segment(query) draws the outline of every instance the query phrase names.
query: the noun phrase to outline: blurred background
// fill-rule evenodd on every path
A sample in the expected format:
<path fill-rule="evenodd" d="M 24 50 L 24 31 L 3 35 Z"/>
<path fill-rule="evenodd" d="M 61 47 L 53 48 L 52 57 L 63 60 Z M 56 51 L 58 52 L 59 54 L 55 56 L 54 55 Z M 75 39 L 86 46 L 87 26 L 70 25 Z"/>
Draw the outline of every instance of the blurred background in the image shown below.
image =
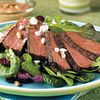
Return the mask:
<path fill-rule="evenodd" d="M 25 10 L 25 8 L 23 12 L 15 13 L 17 12 L 9 14 L 8 13 L 2 14 L 0 10 L 0 22 L 4 21 L 13 20 L 19 19 L 20 17 L 25 16 L 35 16 L 40 15 L 47 16 L 47 15 L 55 17 L 56 16 L 62 16 L 62 18 L 72 20 L 84 22 L 89 22 L 96 25 L 100 25 L 99 18 L 100 20 L 100 0 L 90 0 L 90 5 L 91 9 L 90 11 L 85 13 L 81 13 L 75 14 L 62 12 L 59 8 L 59 4 L 58 1 L 60 0 L 15 0 L 15 1 L 24 3 L 32 5 L 29 7 L 32 9 Z M 14 2 L 14 0 L 0 0 L 0 1 L 4 1 L 2 2 L 7 1 Z M 86 0 L 82 0 L 84 1 Z"/>

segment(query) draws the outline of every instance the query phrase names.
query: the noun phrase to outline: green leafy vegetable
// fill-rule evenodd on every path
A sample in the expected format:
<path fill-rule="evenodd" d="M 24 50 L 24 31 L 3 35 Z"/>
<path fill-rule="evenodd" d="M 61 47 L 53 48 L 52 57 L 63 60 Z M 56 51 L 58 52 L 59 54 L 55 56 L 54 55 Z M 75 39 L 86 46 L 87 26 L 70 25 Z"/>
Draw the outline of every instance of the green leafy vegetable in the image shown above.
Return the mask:
<path fill-rule="evenodd" d="M 65 73 L 67 74 L 63 74 L 64 76 L 69 77 L 73 79 L 75 78 L 75 75 L 70 73 Z"/>
<path fill-rule="evenodd" d="M 56 87 L 58 87 L 66 85 L 65 81 L 59 78 L 51 76 L 52 75 L 43 74 L 43 78 L 45 83 L 52 85 Z"/>
<path fill-rule="evenodd" d="M 100 42 L 100 32 L 99 32 L 95 30 L 93 25 L 89 23 L 88 23 L 83 26 L 79 28 L 81 29 L 79 33 L 79 34 L 84 37 L 95 41 Z"/>
<path fill-rule="evenodd" d="M 9 77 L 14 76 L 15 78 L 18 73 L 19 68 L 20 64 L 20 60 L 19 59 L 14 53 L 11 49 L 7 50 L 6 49 L 5 53 L 0 53 L 0 58 L 4 58 L 3 57 L 7 58 L 10 62 L 10 67 L 5 67 L 4 65 L 0 64 L 0 76 L 5 77 Z"/>
<path fill-rule="evenodd" d="M 51 30 L 55 33 L 61 33 L 65 32 L 63 29 L 56 26 L 51 26 L 49 27 L 50 29 Z"/>
<path fill-rule="evenodd" d="M 97 61 L 93 61 L 91 65 L 93 67 L 97 67 L 99 73 L 100 71 L 100 56 L 95 60 Z"/>
<path fill-rule="evenodd" d="M 32 58 L 29 54 L 25 53 L 24 55 L 23 53 L 23 59 L 26 61 L 22 62 L 21 66 L 22 64 L 22 69 L 27 72 L 31 74 L 33 76 L 40 74 L 39 68 L 41 67 L 39 65 L 32 62 Z"/>
<path fill-rule="evenodd" d="M 55 73 L 53 71 L 46 67 L 44 67 L 48 74 L 62 79 L 70 86 L 72 86 L 74 82 L 73 83 L 73 79 L 70 78 L 65 76 L 59 72 Z"/>
<path fill-rule="evenodd" d="M 80 75 L 75 77 L 75 80 L 78 80 L 80 82 L 87 82 L 91 81 L 94 77 L 94 74 L 90 73 L 83 73 Z"/>

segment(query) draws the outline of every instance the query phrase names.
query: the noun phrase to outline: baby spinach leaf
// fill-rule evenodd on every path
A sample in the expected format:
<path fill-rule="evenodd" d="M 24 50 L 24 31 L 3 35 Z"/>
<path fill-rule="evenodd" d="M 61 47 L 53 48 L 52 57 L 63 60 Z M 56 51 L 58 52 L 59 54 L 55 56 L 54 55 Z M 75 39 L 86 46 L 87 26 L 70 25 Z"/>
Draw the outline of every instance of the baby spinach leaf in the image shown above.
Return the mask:
<path fill-rule="evenodd" d="M 45 83 L 52 85 L 56 87 L 60 87 L 66 85 L 65 81 L 59 78 L 51 76 L 52 75 L 43 74 L 43 78 Z"/>
<path fill-rule="evenodd" d="M 44 67 L 45 69 L 48 73 L 48 74 L 56 77 L 57 75 L 50 69 L 46 67 Z"/>
<path fill-rule="evenodd" d="M 64 76 L 69 77 L 73 79 L 75 78 L 75 75 L 70 73 L 65 73 L 67 74 L 63 74 Z"/>
<path fill-rule="evenodd" d="M 65 76 L 59 72 L 55 73 L 50 69 L 48 67 L 44 67 L 48 74 L 52 76 L 54 76 L 62 79 L 69 85 L 67 86 L 72 86 L 74 82 L 73 83 L 73 79 L 70 78 Z"/>
<path fill-rule="evenodd" d="M 80 75 L 75 77 L 75 81 L 76 80 L 80 82 L 87 82 L 91 81 L 94 77 L 94 74 L 92 73 L 83 73 Z"/>
<path fill-rule="evenodd" d="M 51 26 L 49 27 L 52 32 L 57 33 L 61 33 L 65 32 L 63 29 L 56 26 Z"/>

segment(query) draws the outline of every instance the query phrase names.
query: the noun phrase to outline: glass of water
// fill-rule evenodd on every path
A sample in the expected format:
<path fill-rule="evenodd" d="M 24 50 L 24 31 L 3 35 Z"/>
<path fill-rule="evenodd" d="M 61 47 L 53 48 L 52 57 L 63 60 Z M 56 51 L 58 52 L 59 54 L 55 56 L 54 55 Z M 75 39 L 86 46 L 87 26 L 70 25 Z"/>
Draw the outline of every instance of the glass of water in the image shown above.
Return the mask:
<path fill-rule="evenodd" d="M 90 11 L 90 0 L 59 0 L 59 6 L 60 10 L 65 11 L 63 12 L 74 13 L 81 13 L 85 12 Z"/>

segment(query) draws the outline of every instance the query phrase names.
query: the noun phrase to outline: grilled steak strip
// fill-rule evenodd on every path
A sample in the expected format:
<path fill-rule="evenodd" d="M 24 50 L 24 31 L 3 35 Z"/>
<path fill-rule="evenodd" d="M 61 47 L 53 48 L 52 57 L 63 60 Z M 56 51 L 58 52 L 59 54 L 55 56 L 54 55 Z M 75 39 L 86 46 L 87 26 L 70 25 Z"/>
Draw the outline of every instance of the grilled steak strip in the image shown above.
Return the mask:
<path fill-rule="evenodd" d="M 64 41 L 63 42 L 68 51 L 68 52 L 66 53 L 68 61 L 72 65 L 73 69 L 75 69 L 75 70 L 79 68 L 85 68 L 85 69 L 89 68 L 91 63 L 93 62 L 89 59 L 81 54 L 82 54 L 75 50 L 75 49 L 72 48 L 67 44 Z M 75 63 L 76 63 L 76 64 Z M 75 64 L 75 65 L 74 65 Z"/>
<path fill-rule="evenodd" d="M 67 44 L 71 47 L 75 49 L 75 50 L 79 52 L 83 55 L 91 60 L 95 60 L 98 56 L 99 55 L 94 53 L 90 51 L 89 51 L 84 48 L 81 47 L 82 44 L 84 44 L 84 42 L 80 45 L 78 45 L 75 41 L 74 42 L 72 38 L 74 38 L 74 36 L 73 35 L 70 37 L 69 35 L 73 34 L 74 34 L 74 32 L 72 33 L 63 33 L 62 32 L 61 37 L 66 43 Z M 80 40 L 77 40 L 78 43 Z M 77 34 L 76 32 L 75 35 L 76 34 Z M 79 39 L 78 37 L 77 39 Z M 85 45 L 87 45 L 86 43 Z"/>
<path fill-rule="evenodd" d="M 64 44 L 62 40 L 59 35 L 54 34 L 54 36 L 53 36 L 56 44 L 57 46 L 57 47 L 61 48 L 65 48 Z M 70 66 L 67 61 L 67 58 L 64 59 L 66 59 L 66 63 Z M 60 53 L 59 55 L 61 55 Z"/>
<path fill-rule="evenodd" d="M 95 41 L 84 38 L 76 33 L 77 32 L 67 32 L 66 34 L 70 37 L 73 42 L 74 42 L 82 48 L 88 51 L 97 55 L 97 56 L 100 55 L 100 43 L 96 42 Z"/>
<path fill-rule="evenodd" d="M 70 67 L 66 60 L 67 59 L 62 59 L 60 54 L 59 53 L 54 51 L 54 48 L 59 46 L 57 45 L 55 40 L 54 37 L 54 33 L 50 32 L 49 32 L 47 33 L 46 34 L 46 48 L 48 56 L 48 59 L 50 63 L 54 62 L 55 63 L 62 69 L 70 69 Z"/>
<path fill-rule="evenodd" d="M 27 24 L 22 22 L 24 21 L 23 20 L 25 19 L 22 19 L 18 21 L 15 26 L 11 27 L 13 28 L 9 30 L 8 33 L 3 42 L 4 47 L 9 48 L 10 48 L 17 51 L 21 51 L 27 39 L 28 30 L 25 28 L 23 30 L 19 30 L 19 27 L 22 23 L 23 25 L 23 26 Z M 21 37 L 19 37 L 18 38 L 17 33 L 18 31 L 20 36 L 21 34 Z"/>
<path fill-rule="evenodd" d="M 42 44 L 41 41 L 42 37 L 45 37 L 44 33 L 41 33 L 41 36 L 37 36 L 36 37 L 35 32 L 38 31 L 41 25 L 39 22 L 38 24 L 34 26 L 31 26 L 27 29 L 29 30 L 29 34 L 28 37 L 29 35 L 28 40 L 29 44 L 28 42 L 29 46 L 28 50 L 29 48 L 29 53 L 33 55 L 34 57 L 35 55 L 34 59 L 41 59 L 46 58 L 47 53 L 46 55 L 46 53 L 45 44 Z"/>

